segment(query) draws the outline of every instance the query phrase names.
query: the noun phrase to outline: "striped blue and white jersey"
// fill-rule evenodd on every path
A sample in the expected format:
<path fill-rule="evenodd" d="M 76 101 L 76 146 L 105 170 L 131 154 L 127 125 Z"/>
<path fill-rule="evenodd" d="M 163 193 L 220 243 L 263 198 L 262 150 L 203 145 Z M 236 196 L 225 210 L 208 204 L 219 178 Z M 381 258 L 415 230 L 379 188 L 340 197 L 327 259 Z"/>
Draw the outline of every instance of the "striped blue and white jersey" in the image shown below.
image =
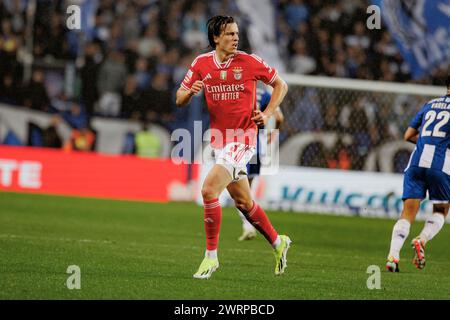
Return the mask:
<path fill-rule="evenodd" d="M 256 103 L 257 109 L 261 110 L 259 111 L 264 111 L 269 103 L 271 96 L 271 95 L 267 90 L 267 89 L 260 88 L 258 87 L 256 91 Z"/>
<path fill-rule="evenodd" d="M 263 112 L 265 110 L 269 103 L 271 98 L 271 94 L 267 89 L 258 87 L 256 90 L 256 105 L 257 109 Z M 265 129 L 267 127 L 264 125 L 259 125 L 258 128 L 257 147 L 256 152 L 258 155 L 265 154 L 266 141 L 266 137 L 261 129 Z"/>
<path fill-rule="evenodd" d="M 417 142 L 416 147 L 411 155 L 408 167 L 413 166 L 425 168 L 431 168 L 437 170 L 441 170 L 450 176 L 450 94 L 442 97 L 434 99 L 426 103 L 413 119 L 409 126 L 419 131 L 419 136 Z"/>

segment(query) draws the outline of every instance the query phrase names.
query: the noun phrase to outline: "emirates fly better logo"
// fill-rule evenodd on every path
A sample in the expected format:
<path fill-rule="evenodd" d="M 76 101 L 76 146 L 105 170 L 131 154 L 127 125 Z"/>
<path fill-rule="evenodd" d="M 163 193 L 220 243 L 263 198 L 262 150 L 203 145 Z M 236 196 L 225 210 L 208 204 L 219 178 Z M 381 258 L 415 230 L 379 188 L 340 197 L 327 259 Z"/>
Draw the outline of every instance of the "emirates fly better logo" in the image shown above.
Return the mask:
<path fill-rule="evenodd" d="M 206 92 L 207 94 L 211 94 L 211 97 L 213 101 L 236 100 L 237 100 L 241 97 L 239 93 L 245 90 L 245 87 L 243 83 L 239 84 L 230 84 L 210 85 L 206 84 L 205 86 Z"/>

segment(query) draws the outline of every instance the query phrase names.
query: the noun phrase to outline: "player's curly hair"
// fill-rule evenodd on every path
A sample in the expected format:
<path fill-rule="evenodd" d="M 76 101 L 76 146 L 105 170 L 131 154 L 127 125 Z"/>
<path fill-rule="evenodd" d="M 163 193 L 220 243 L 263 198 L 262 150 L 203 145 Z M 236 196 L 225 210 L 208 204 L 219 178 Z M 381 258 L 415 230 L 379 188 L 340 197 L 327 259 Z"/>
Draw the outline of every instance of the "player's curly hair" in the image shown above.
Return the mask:
<path fill-rule="evenodd" d="M 214 41 L 214 36 L 220 36 L 221 33 L 226 26 L 226 25 L 231 23 L 235 23 L 235 21 L 233 17 L 229 16 L 222 16 L 218 15 L 209 19 L 207 22 L 208 37 L 209 43 L 210 46 L 215 49 L 216 45 Z"/>
<path fill-rule="evenodd" d="M 450 88 L 450 73 L 447 77 L 446 82 L 447 89 L 448 88 Z"/>

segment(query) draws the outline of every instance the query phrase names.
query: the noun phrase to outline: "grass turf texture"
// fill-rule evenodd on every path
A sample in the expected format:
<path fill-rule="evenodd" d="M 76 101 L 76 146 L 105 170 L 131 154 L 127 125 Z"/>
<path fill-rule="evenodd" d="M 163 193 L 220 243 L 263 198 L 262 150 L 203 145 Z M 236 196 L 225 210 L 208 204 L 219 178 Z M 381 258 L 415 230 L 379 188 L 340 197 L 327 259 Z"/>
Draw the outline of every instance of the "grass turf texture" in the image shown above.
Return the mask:
<path fill-rule="evenodd" d="M 271 212 L 269 216 L 277 230 L 290 236 L 293 243 L 288 255 L 288 266 L 284 275 L 280 277 L 274 276 L 274 259 L 271 248 L 261 235 L 252 241 L 237 242 L 241 229 L 240 219 L 232 208 L 223 209 L 219 254 L 220 267 L 208 281 L 191 278 L 203 258 L 205 240 L 201 208 L 193 204 L 182 203 L 158 204 L 6 193 L 0 194 L 0 299 L 403 299 L 450 299 L 450 252 L 449 248 L 450 228 L 447 224 L 438 236 L 430 242 L 426 252 L 427 264 L 424 270 L 417 270 L 411 263 L 410 239 L 421 230 L 424 222 L 415 222 L 403 249 L 399 274 L 386 273 L 384 266 L 394 220 Z M 78 265 L 81 269 L 81 290 L 69 290 L 66 286 L 68 265 Z M 378 265 L 381 270 L 381 290 L 369 290 L 365 284 L 369 276 L 366 272 L 369 265 Z"/>

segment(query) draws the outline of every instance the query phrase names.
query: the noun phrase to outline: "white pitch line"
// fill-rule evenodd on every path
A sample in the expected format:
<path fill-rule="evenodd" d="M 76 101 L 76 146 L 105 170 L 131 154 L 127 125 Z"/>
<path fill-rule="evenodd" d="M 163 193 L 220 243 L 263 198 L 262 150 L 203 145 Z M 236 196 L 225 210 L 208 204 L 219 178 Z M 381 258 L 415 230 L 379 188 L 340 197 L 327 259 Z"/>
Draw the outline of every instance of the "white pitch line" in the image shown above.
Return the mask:
<path fill-rule="evenodd" d="M 57 238 L 30 236 L 19 235 L 9 234 L 0 234 L 0 238 L 20 239 L 27 240 L 39 240 L 56 241 L 71 242 L 92 243 L 112 243 L 112 241 L 104 240 L 81 239 L 61 238 Z"/>

